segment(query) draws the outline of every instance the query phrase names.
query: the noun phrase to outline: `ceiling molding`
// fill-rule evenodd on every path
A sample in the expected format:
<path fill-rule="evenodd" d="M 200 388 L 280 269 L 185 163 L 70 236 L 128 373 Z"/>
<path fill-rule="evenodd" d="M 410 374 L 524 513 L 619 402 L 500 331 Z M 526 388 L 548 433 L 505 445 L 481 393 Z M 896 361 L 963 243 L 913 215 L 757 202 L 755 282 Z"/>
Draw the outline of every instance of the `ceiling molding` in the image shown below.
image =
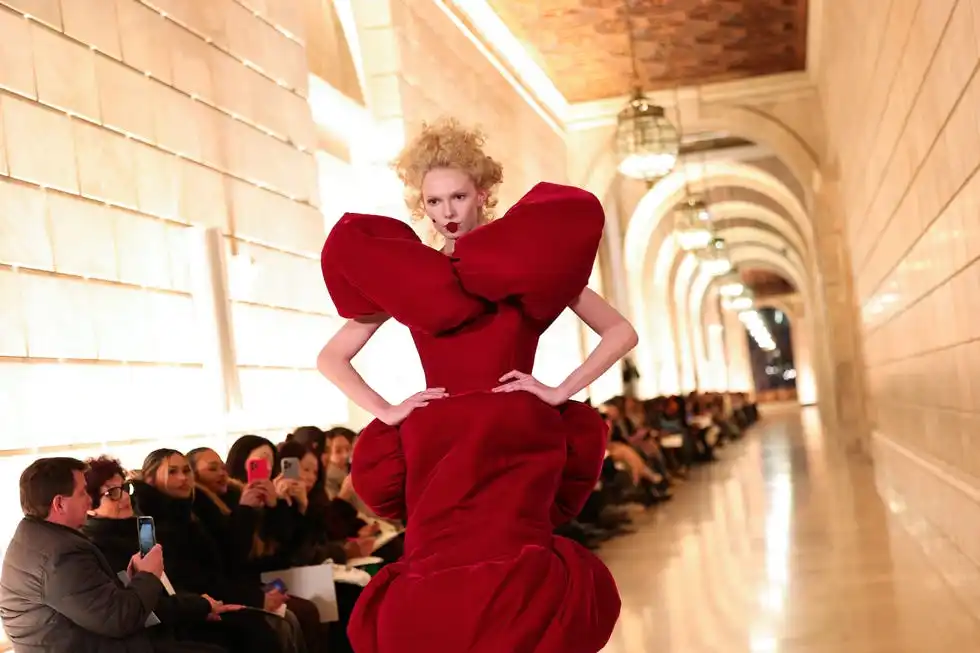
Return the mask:
<path fill-rule="evenodd" d="M 526 51 L 484 0 L 431 0 L 474 45 L 528 104 L 558 134 L 564 136 L 565 130 L 563 118 L 568 103 L 541 68 L 534 65 Z"/>
<path fill-rule="evenodd" d="M 525 48 L 485 0 L 433 0 L 437 7 L 444 11 L 456 25 L 481 51 L 487 58 L 535 109 L 546 114 L 549 122 L 563 123 L 569 104 L 544 70 L 536 64 Z"/>

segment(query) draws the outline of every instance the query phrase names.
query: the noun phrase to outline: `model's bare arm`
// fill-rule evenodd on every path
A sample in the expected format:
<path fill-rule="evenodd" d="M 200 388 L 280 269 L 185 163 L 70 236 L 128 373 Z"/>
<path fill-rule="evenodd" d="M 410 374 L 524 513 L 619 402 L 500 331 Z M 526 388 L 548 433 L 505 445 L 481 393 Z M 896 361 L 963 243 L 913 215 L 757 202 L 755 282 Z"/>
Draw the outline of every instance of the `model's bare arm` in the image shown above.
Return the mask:
<path fill-rule="evenodd" d="M 527 374 L 514 369 L 500 379 L 503 384 L 494 389 L 498 392 L 507 392 L 521 390 L 530 392 L 553 405 L 563 403 L 593 382 L 636 346 L 638 338 L 636 332 L 627 320 L 601 297 L 587 287 L 569 306 L 587 325 L 601 337 L 600 342 L 581 365 L 577 368 L 556 388 L 546 386 Z"/>
<path fill-rule="evenodd" d="M 572 372 L 558 387 L 562 397 L 569 398 L 588 386 L 613 366 L 637 345 L 638 335 L 627 319 L 600 296 L 589 288 L 585 288 L 576 300 L 571 303 L 569 307 L 580 319 L 600 337 L 600 342 L 581 365 Z"/>
<path fill-rule="evenodd" d="M 393 406 L 371 388 L 354 368 L 351 361 L 363 348 L 380 327 L 390 318 L 386 315 L 381 314 L 373 316 L 347 321 L 327 343 L 320 352 L 317 358 L 317 369 L 354 403 L 383 422 L 394 425 L 400 423 L 414 408 L 426 405 L 427 401 L 444 396 L 444 389 L 430 389 L 416 394 L 400 404 Z"/>

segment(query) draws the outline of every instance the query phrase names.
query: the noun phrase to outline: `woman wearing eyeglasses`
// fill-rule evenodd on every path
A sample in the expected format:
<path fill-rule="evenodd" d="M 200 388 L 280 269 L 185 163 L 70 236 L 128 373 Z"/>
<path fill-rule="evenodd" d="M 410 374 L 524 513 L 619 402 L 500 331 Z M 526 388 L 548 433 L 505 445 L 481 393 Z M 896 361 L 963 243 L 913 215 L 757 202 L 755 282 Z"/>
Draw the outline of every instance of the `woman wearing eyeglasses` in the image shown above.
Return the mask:
<path fill-rule="evenodd" d="M 175 595 L 162 596 L 155 611 L 165 633 L 183 641 L 208 642 L 218 651 L 279 651 L 278 640 L 273 630 L 253 627 L 257 613 L 240 612 L 241 606 L 224 604 L 208 596 L 178 591 Z M 127 569 L 130 559 L 139 549 L 137 519 L 131 498 L 132 486 L 125 478 L 125 472 L 117 460 L 108 457 L 86 460 L 89 467 L 85 474 L 87 490 L 92 500 L 92 508 L 82 530 L 104 555 L 113 570 L 119 571 Z"/>

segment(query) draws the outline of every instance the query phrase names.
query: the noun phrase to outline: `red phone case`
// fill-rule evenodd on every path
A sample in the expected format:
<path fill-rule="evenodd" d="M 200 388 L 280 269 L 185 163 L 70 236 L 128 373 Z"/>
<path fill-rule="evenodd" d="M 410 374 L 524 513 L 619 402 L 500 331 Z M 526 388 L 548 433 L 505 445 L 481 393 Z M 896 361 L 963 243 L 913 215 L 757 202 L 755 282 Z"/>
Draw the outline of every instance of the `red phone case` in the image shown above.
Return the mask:
<path fill-rule="evenodd" d="M 264 459 L 254 459 L 247 462 L 247 480 L 249 484 L 257 481 L 270 479 L 270 473 L 268 461 Z"/>

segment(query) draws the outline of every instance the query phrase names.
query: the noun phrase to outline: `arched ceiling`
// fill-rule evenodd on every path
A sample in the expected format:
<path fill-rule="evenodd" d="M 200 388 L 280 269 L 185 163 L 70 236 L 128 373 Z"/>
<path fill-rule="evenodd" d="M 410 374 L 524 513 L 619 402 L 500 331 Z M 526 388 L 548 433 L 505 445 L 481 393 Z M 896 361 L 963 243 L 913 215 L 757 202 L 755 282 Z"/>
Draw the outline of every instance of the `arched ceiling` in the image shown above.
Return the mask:
<path fill-rule="evenodd" d="M 793 285 L 781 275 L 766 269 L 746 266 L 739 270 L 740 276 L 744 285 L 750 289 L 758 298 L 790 294 L 796 291 Z"/>
<path fill-rule="evenodd" d="M 646 90 L 710 83 L 792 71 L 802 71 L 806 68 L 807 0 L 598 0 L 488 0 L 489 4 L 570 103 L 614 97 L 628 93 L 633 86 L 626 9 L 629 2 L 640 77 Z"/>

